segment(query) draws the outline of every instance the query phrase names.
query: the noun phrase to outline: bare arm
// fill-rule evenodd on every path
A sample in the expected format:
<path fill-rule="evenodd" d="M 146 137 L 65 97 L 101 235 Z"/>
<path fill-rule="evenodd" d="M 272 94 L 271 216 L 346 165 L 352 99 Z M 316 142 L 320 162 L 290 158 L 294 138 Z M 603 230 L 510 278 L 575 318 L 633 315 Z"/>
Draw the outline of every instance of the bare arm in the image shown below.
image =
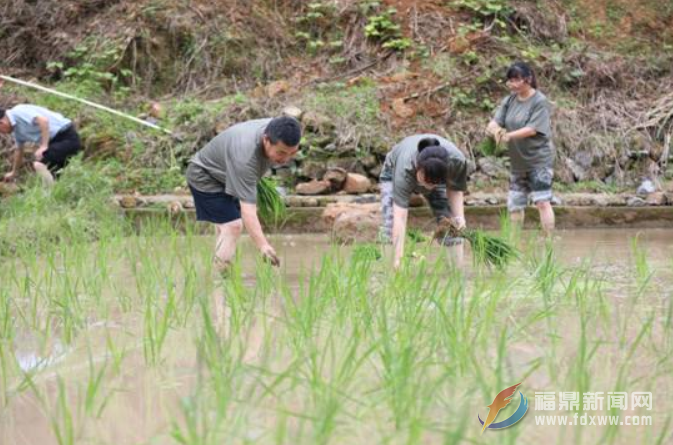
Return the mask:
<path fill-rule="evenodd" d="M 534 128 L 528 127 L 523 127 L 521 129 L 507 133 L 505 139 L 507 142 L 508 140 L 523 139 L 534 136 L 538 133 Z"/>
<path fill-rule="evenodd" d="M 456 191 L 447 189 L 447 199 L 449 203 L 453 219 L 459 229 L 465 226 L 464 207 L 464 193 L 461 191 Z"/>
<path fill-rule="evenodd" d="M 395 269 L 399 268 L 404 251 L 405 236 L 408 214 L 408 209 L 400 207 L 396 204 L 393 204 L 393 218 L 392 239 L 394 251 L 394 261 L 393 265 Z"/>
<path fill-rule="evenodd" d="M 41 138 L 39 148 L 42 149 L 46 149 L 48 146 L 50 138 L 49 129 L 49 123 L 48 119 L 42 116 L 37 116 L 34 120 L 40 129 Z"/>
<path fill-rule="evenodd" d="M 497 142 L 507 142 L 511 140 L 522 139 L 535 136 L 537 132 L 534 128 L 528 127 L 524 127 L 516 131 L 508 132 L 502 127 L 494 120 L 491 120 L 488 125 L 486 131 L 487 133 L 495 138 Z"/>
<path fill-rule="evenodd" d="M 34 121 L 40 129 L 41 138 L 39 147 L 35 154 L 35 159 L 38 161 L 42 161 L 42 156 L 48 148 L 49 140 L 49 124 L 48 119 L 42 116 L 37 116 Z"/>
<path fill-rule="evenodd" d="M 23 151 L 21 147 L 17 146 L 13 153 L 12 162 L 12 166 L 11 171 L 4 175 L 4 181 L 12 181 L 16 176 L 23 162 Z"/>
<path fill-rule="evenodd" d="M 257 214 L 257 206 L 254 204 L 241 202 L 241 214 L 243 223 L 248 233 L 263 256 L 270 260 L 273 265 L 278 265 L 279 261 L 276 255 L 275 251 L 269 243 L 263 232 L 262 227 Z"/>

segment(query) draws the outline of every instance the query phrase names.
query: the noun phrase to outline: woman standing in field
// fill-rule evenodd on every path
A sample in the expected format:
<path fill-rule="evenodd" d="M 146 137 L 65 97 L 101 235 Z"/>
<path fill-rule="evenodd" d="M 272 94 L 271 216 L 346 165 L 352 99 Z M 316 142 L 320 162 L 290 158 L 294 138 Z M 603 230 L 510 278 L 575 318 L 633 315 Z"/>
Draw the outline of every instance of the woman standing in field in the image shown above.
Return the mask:
<path fill-rule="evenodd" d="M 555 218 L 551 204 L 552 196 L 553 166 L 555 155 L 551 136 L 550 105 L 545 95 L 538 91 L 535 74 L 526 63 L 516 62 L 509 67 L 506 74 L 506 82 L 511 94 L 502 100 L 487 128 L 487 132 L 494 137 L 497 143 L 507 143 L 511 164 L 511 172 L 508 199 L 508 211 L 513 222 L 523 225 L 524 212 L 529 196 L 539 210 L 541 226 L 547 236 L 554 230 Z"/>

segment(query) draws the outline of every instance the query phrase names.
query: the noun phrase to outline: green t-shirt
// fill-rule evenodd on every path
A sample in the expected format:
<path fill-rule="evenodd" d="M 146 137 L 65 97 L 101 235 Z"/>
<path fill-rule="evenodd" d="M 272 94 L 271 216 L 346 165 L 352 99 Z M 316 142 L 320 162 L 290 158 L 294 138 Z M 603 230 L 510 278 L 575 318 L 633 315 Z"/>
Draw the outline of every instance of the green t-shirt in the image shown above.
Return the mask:
<path fill-rule="evenodd" d="M 418 144 L 424 138 L 434 138 L 440 141 L 440 145 L 448 152 L 448 165 L 447 186 L 449 190 L 460 191 L 467 191 L 467 162 L 465 156 L 456 146 L 446 139 L 434 134 L 420 134 L 406 137 L 387 154 L 380 177 L 380 181 L 393 181 L 393 202 L 401 208 L 408 208 L 411 194 L 415 192 L 427 193 L 428 191 L 418 184 L 416 177 L 417 166 Z"/>
<path fill-rule="evenodd" d="M 537 135 L 521 139 L 511 140 L 508 145 L 512 171 L 516 173 L 526 173 L 542 167 L 552 168 L 555 155 L 552 140 L 550 113 L 551 115 L 550 105 L 545 95 L 537 90 L 533 96 L 524 101 L 519 100 L 514 94 L 506 97 L 495 112 L 494 119 L 496 123 L 510 132 L 526 127 L 535 128 Z"/>
<path fill-rule="evenodd" d="M 259 181 L 271 166 L 271 162 L 264 154 L 262 139 L 266 128 L 271 119 L 250 120 L 237 124 L 220 133 L 191 158 L 186 174 L 188 183 L 197 190 L 211 193 L 224 192 L 239 199 L 244 202 L 254 204 L 257 200 L 257 185 Z"/>

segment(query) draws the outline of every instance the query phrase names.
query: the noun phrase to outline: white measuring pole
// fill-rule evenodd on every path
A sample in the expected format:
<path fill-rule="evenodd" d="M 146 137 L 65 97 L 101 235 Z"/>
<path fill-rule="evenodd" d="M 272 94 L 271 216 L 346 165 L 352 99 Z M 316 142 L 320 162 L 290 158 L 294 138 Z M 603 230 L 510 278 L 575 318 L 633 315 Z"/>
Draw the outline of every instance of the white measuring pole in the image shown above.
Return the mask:
<path fill-rule="evenodd" d="M 10 77 L 11 76 L 0 75 L 0 79 L 15 83 L 24 86 L 42 91 L 61 97 L 79 102 L 97 109 L 102 110 L 121 117 L 128 119 L 137 123 L 163 132 L 167 134 L 171 134 L 173 133 L 169 130 L 138 118 L 99 104 L 64 93 L 39 85 Z"/>

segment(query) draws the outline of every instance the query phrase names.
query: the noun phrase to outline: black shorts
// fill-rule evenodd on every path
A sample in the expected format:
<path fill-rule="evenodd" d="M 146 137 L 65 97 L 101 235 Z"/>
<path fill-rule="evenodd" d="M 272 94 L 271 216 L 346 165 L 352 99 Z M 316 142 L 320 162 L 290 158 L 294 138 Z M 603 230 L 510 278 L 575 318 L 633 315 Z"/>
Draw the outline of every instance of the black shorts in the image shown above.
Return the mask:
<path fill-rule="evenodd" d="M 189 185 L 189 187 L 193 197 L 198 221 L 206 221 L 217 224 L 222 224 L 231 222 L 241 218 L 240 205 L 239 199 L 223 192 L 211 193 L 200 191 Z"/>
<path fill-rule="evenodd" d="M 69 158 L 75 155 L 81 150 L 82 146 L 80 138 L 73 125 L 71 125 L 60 131 L 49 141 L 48 148 L 44 153 L 42 162 L 46 165 L 52 173 L 56 173 L 66 165 Z"/>

